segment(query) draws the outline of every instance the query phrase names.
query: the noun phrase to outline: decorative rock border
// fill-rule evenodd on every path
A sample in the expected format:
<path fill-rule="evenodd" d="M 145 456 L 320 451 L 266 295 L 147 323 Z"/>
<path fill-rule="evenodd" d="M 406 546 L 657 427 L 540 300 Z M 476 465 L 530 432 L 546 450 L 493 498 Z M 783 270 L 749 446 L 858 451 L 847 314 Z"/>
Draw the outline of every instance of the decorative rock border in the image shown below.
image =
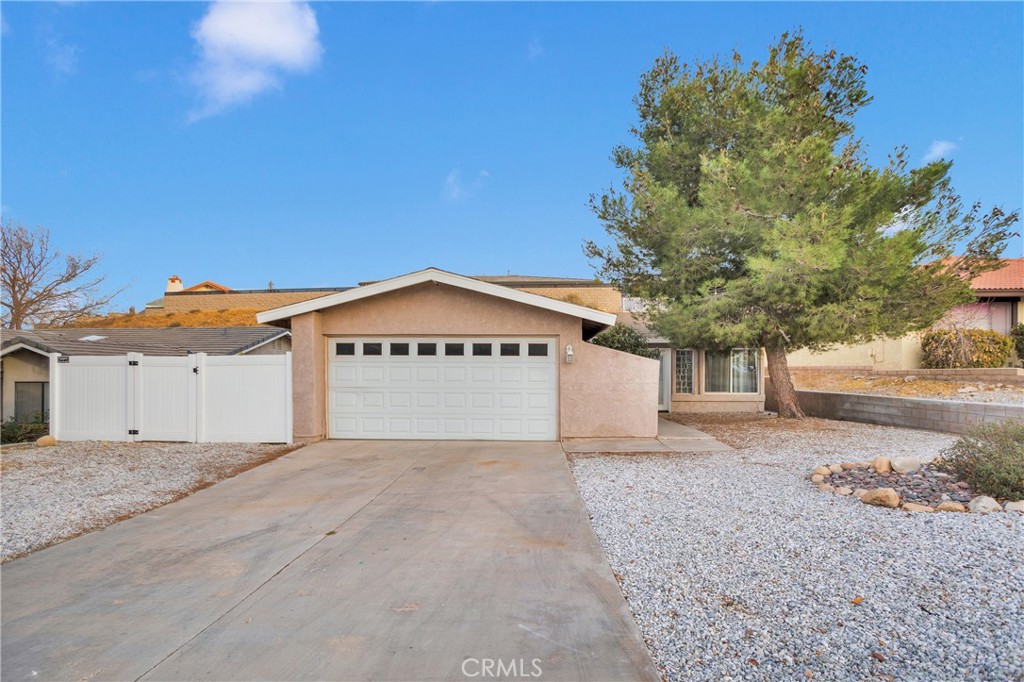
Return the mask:
<path fill-rule="evenodd" d="M 924 462 L 912 457 L 895 458 L 878 457 L 873 460 L 817 466 L 810 477 L 820 490 L 842 496 L 855 496 L 866 504 L 891 508 L 899 508 L 909 512 L 963 512 L 986 513 L 1006 511 L 1024 513 L 1024 500 L 999 502 L 991 497 L 972 494 L 968 484 L 956 481 L 948 474 L 931 470 Z M 854 487 L 858 479 L 874 483 L 890 482 L 896 486 Z M 904 492 L 903 498 L 897 488 Z"/>

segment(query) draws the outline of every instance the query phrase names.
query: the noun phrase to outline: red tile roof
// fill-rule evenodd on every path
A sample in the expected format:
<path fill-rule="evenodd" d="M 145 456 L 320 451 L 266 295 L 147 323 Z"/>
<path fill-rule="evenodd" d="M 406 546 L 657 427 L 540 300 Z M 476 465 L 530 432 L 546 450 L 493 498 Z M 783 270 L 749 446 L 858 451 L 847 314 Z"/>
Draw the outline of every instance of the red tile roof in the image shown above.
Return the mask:
<path fill-rule="evenodd" d="M 1018 290 L 1024 290 L 1024 258 L 1017 258 L 1013 259 L 1004 259 L 1006 265 L 999 269 L 985 272 L 977 276 L 972 282 L 972 288 L 977 291 Z"/>

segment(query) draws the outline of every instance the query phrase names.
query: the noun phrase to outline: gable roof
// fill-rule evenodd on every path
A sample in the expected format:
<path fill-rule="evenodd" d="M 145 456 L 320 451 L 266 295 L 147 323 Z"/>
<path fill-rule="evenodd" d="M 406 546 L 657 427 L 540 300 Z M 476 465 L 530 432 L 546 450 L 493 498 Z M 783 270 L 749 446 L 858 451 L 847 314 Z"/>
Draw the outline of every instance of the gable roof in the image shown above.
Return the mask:
<path fill-rule="evenodd" d="M 189 292 L 206 291 L 213 290 L 221 292 L 228 292 L 232 290 L 230 288 L 212 281 L 207 280 L 200 283 L 196 284 L 184 289 L 180 292 L 176 293 Z"/>
<path fill-rule="evenodd" d="M 262 312 L 257 315 L 257 321 L 264 324 L 394 291 L 423 283 L 432 282 L 460 288 L 583 319 L 585 328 L 600 330 L 615 323 L 615 315 L 590 308 L 534 294 L 433 268 L 423 270 L 357 287 L 352 289 Z"/>
<path fill-rule="evenodd" d="M 6 354 L 20 348 L 46 353 L 56 352 L 65 355 L 122 355 L 129 352 L 137 352 L 149 355 L 181 356 L 200 351 L 212 355 L 236 355 L 291 334 L 288 330 L 265 326 L 246 327 L 196 328 L 68 328 L 29 330 L 4 330 L 0 354 Z"/>
<path fill-rule="evenodd" d="M 975 292 L 984 291 L 1019 291 L 1024 290 L 1024 257 L 1014 259 L 1002 259 L 1005 265 L 999 269 L 983 272 L 972 280 L 971 285 Z"/>

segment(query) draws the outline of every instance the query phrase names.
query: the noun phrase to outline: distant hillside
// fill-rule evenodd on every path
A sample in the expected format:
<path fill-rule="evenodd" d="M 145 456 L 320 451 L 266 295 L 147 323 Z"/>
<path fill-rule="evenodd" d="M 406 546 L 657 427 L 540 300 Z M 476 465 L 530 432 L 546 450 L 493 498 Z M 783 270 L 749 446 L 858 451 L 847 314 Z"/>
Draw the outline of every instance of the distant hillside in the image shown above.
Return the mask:
<path fill-rule="evenodd" d="M 114 313 L 103 317 L 82 319 L 66 326 L 82 328 L 128 328 L 211 327 L 253 326 L 258 324 L 255 317 L 259 309 L 226 309 L 222 310 L 195 311 L 186 313 L 164 313 L 148 314 Z"/>

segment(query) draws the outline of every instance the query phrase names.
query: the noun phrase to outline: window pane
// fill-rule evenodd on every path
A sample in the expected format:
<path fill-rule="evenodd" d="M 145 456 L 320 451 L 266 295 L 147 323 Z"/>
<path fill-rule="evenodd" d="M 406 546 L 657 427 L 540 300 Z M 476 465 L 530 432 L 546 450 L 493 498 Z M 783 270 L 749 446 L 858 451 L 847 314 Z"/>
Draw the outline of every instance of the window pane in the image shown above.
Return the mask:
<path fill-rule="evenodd" d="M 437 343 L 418 343 L 418 356 L 435 356 L 437 353 Z"/>
<path fill-rule="evenodd" d="M 336 343 L 336 355 L 343 356 L 351 356 L 355 354 L 355 343 Z"/>
<path fill-rule="evenodd" d="M 47 407 L 44 403 L 44 382 L 15 382 L 15 420 L 22 423 L 44 418 Z"/>
<path fill-rule="evenodd" d="M 530 343 L 528 346 L 528 355 L 534 357 L 546 357 L 548 354 L 548 343 Z"/>
<path fill-rule="evenodd" d="M 721 352 L 705 351 L 705 392 L 730 392 L 730 376 L 731 352 Z"/>
<path fill-rule="evenodd" d="M 382 356 L 383 344 L 379 342 L 374 343 L 363 343 L 363 356 Z"/>
<path fill-rule="evenodd" d="M 492 343 L 474 343 L 472 346 L 472 356 L 492 356 Z"/>
<path fill-rule="evenodd" d="M 676 350 L 675 379 L 675 393 L 693 394 L 693 358 L 694 354 L 692 350 Z"/>
<path fill-rule="evenodd" d="M 732 393 L 758 393 L 758 375 L 759 351 L 755 349 L 737 349 L 732 352 Z"/>
<path fill-rule="evenodd" d="M 445 343 L 445 356 L 464 356 L 464 343 Z"/>
<path fill-rule="evenodd" d="M 409 347 L 410 347 L 408 343 L 391 343 L 389 349 L 390 347 L 390 356 L 409 356 Z"/>
<path fill-rule="evenodd" d="M 500 346 L 500 356 L 520 356 L 520 344 L 516 343 L 502 343 Z"/>

